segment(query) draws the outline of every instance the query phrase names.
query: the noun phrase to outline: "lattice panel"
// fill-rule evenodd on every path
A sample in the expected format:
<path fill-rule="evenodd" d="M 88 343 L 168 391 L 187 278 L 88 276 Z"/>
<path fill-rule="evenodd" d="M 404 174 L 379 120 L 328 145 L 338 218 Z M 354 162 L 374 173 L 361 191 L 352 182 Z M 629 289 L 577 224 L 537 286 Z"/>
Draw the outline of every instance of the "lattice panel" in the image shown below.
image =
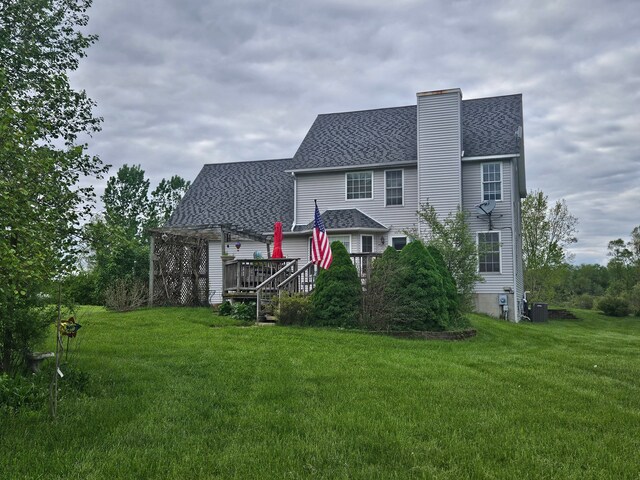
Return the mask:
<path fill-rule="evenodd" d="M 154 283 L 153 293 L 155 305 L 188 306 L 208 305 L 208 240 L 164 233 L 154 235 L 154 254 L 153 261 Z"/>

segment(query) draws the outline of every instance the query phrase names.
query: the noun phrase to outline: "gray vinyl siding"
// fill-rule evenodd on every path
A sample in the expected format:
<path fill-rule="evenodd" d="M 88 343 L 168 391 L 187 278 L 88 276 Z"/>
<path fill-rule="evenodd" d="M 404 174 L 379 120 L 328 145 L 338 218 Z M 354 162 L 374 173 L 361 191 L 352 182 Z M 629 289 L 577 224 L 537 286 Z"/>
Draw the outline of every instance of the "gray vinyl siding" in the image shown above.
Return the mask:
<path fill-rule="evenodd" d="M 222 298 L 221 294 L 222 290 L 222 271 L 221 248 L 220 241 L 209 241 L 209 269 L 208 273 L 209 279 L 209 302 L 213 304 L 222 302 Z"/>
<path fill-rule="evenodd" d="M 459 91 L 433 95 L 417 96 L 417 142 L 419 199 L 419 204 L 429 203 L 435 208 L 437 213 L 444 216 L 458 208 L 462 201 L 461 194 L 461 100 Z"/>
<path fill-rule="evenodd" d="M 417 223 L 416 212 L 418 207 L 417 196 L 417 180 L 415 167 L 404 167 L 404 206 L 385 206 L 385 169 L 373 170 L 373 199 L 361 200 L 345 200 L 345 172 L 333 172 L 298 174 L 297 178 L 296 201 L 296 220 L 298 225 L 305 225 L 313 220 L 315 199 L 321 212 L 327 210 L 356 208 L 373 219 L 391 229 L 415 228 Z M 354 233 L 352 240 L 354 247 L 351 251 L 360 252 L 360 235 Z M 373 234 L 378 238 L 382 234 Z M 388 170 L 397 170 L 397 168 L 392 168 Z"/>
<path fill-rule="evenodd" d="M 501 273 L 482 273 L 485 282 L 478 282 L 475 289 L 476 293 L 504 293 L 504 287 L 514 288 L 513 273 L 514 275 L 512 220 L 512 185 L 511 160 L 494 162 L 502 164 L 502 200 L 496 202 L 496 207 L 492 215 L 493 231 L 499 231 L 501 243 Z M 485 232 L 489 230 L 488 222 L 484 216 L 480 218 L 474 207 L 482 201 L 481 174 L 481 163 L 495 163 L 491 162 L 463 162 L 462 167 L 463 195 L 463 208 L 468 214 L 470 229 L 475 240 L 478 232 Z"/>

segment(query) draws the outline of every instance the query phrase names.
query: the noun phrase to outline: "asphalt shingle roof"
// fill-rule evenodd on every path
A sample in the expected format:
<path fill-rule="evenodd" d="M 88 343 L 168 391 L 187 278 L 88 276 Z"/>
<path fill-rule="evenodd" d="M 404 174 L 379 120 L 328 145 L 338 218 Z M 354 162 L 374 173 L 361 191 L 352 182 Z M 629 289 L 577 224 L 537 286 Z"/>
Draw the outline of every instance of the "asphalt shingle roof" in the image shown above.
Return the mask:
<path fill-rule="evenodd" d="M 417 161 L 417 106 L 410 106 L 361 111 L 318 115 L 316 119 L 293 158 L 293 169 L 300 169 L 357 165 L 369 165 L 398 162 Z M 515 135 L 518 126 L 522 125 L 522 105 L 521 94 L 468 100 L 462 100 L 463 148 L 466 156 L 479 156 L 518 153 L 518 147 Z"/>
<path fill-rule="evenodd" d="M 320 214 L 327 230 L 336 229 L 359 228 L 372 229 L 382 229 L 387 230 L 387 227 L 381 224 L 357 209 L 344 209 L 340 210 L 327 210 Z M 314 222 L 312 221 L 305 226 L 300 225 L 295 227 L 294 231 L 307 231 L 312 230 L 314 226 Z"/>
<path fill-rule="evenodd" d="M 417 159 L 417 132 L 416 105 L 364 111 L 318 115 L 293 158 L 236 163 L 206 164 L 165 226 L 180 227 L 228 223 L 258 232 L 271 232 L 275 221 L 282 221 L 284 230 L 290 231 L 293 219 L 293 177 L 284 170 L 365 165 L 412 161 Z M 467 100 L 462 100 L 463 147 L 465 157 L 520 153 L 515 133 L 522 124 L 522 96 L 513 95 Z M 357 210 L 328 210 L 323 218 L 328 228 L 386 228 Z"/>
<path fill-rule="evenodd" d="M 416 106 L 409 106 L 374 110 L 318 115 L 293 158 L 294 169 L 387 163 L 411 160 L 416 160 Z"/>
<path fill-rule="evenodd" d="M 518 127 L 523 125 L 522 112 L 522 98 L 520 94 L 504 96 L 466 100 L 462 101 L 463 144 L 464 156 L 469 157 L 520 153 L 517 139 L 515 134 Z"/>
<path fill-rule="evenodd" d="M 293 219 L 293 177 L 284 171 L 291 168 L 291 159 L 280 159 L 235 163 L 207 164 L 203 168 L 164 227 L 183 227 L 201 225 L 213 225 L 227 223 L 262 233 L 272 232 L 276 221 L 282 221 L 284 231 L 290 230 Z"/>

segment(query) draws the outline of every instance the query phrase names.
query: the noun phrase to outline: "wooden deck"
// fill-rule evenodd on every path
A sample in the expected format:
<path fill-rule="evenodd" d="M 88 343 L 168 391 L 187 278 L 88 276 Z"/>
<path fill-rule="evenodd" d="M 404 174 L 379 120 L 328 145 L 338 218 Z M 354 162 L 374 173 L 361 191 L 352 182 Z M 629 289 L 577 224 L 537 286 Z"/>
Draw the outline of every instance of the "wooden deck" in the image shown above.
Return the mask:
<path fill-rule="evenodd" d="M 291 293 L 311 293 L 315 286 L 315 279 L 318 273 L 318 268 L 309 263 L 301 264 L 299 259 L 239 259 L 226 262 L 224 266 L 224 283 L 222 295 L 224 299 L 233 300 L 256 300 L 260 292 L 264 293 L 263 299 L 285 290 Z M 356 253 L 350 255 L 364 287 L 367 284 L 373 261 L 381 254 L 375 253 Z"/>

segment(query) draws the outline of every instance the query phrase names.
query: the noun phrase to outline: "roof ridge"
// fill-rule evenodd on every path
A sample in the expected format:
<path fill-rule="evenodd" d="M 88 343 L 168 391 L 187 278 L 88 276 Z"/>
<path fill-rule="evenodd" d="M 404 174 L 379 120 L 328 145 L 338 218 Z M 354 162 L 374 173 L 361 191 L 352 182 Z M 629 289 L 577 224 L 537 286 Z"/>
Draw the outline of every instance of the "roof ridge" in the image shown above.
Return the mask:
<path fill-rule="evenodd" d="M 280 161 L 293 160 L 293 158 L 278 158 L 274 159 L 270 159 L 252 160 L 244 160 L 228 162 L 219 162 L 205 163 L 204 166 L 221 165 L 243 164 L 250 163 L 256 163 L 271 162 Z"/>
<path fill-rule="evenodd" d="M 416 106 L 414 103 L 413 105 L 409 105 L 389 107 L 383 107 L 357 110 L 338 112 L 322 113 L 317 115 L 318 117 L 323 116 L 336 115 L 340 115 L 354 113 L 371 112 L 375 111 L 395 109 L 410 108 L 415 108 Z"/>
<path fill-rule="evenodd" d="M 522 97 L 523 93 L 512 93 L 514 94 L 494 95 L 495 96 L 482 97 L 466 99 L 461 100 L 464 102 L 479 100 L 483 100 L 497 98 L 511 97 L 518 96 Z"/>

